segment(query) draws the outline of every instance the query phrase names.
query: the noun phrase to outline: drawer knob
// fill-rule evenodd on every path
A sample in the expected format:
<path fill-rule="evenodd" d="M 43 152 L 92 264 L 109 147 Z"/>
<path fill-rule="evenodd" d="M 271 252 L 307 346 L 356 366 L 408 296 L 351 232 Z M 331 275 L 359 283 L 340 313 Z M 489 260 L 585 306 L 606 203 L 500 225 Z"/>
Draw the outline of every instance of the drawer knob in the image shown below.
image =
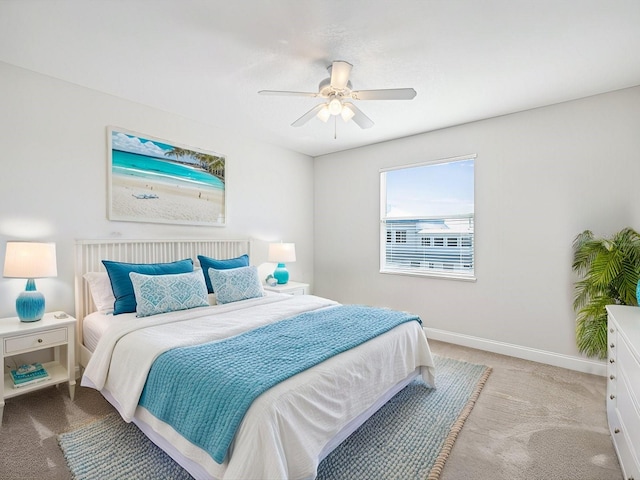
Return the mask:
<path fill-rule="evenodd" d="M 615 395 L 613 394 L 611 394 L 610 397 L 611 400 L 615 399 Z"/>
<path fill-rule="evenodd" d="M 614 333 L 614 329 L 612 328 L 611 327 L 609 331 L 611 332 L 609 333 Z"/>
<path fill-rule="evenodd" d="M 44 341 L 40 338 L 38 338 L 37 342 L 40 343 L 42 343 Z"/>
<path fill-rule="evenodd" d="M 612 364 L 615 363 L 615 359 L 611 358 L 613 359 L 611 359 L 608 361 Z"/>
<path fill-rule="evenodd" d="M 620 433 L 620 429 L 619 428 L 615 428 L 614 431 L 615 435 L 616 434 Z"/>
<path fill-rule="evenodd" d="M 614 376 L 613 374 L 609 376 L 610 380 L 614 380 L 615 378 L 615 374 Z"/>
<path fill-rule="evenodd" d="M 611 343 L 610 346 L 610 348 L 614 348 L 615 347 L 614 343 Z"/>

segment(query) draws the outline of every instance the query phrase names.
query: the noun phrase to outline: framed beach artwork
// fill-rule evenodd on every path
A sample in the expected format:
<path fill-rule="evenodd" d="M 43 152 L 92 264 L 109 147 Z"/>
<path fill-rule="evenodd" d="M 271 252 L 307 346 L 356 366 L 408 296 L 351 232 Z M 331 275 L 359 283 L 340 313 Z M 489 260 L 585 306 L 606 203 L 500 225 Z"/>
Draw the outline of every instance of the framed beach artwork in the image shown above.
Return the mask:
<path fill-rule="evenodd" d="M 110 220 L 195 225 L 222 226 L 226 225 L 226 195 L 225 156 L 214 152 L 180 145 L 114 127 L 107 127 L 108 150 L 109 204 L 108 216 Z"/>

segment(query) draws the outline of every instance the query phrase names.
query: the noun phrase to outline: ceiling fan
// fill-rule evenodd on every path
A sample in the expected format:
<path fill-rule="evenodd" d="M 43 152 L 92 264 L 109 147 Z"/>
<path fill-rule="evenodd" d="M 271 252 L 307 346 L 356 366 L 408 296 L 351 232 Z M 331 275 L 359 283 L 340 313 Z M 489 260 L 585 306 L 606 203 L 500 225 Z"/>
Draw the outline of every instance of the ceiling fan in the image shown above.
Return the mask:
<path fill-rule="evenodd" d="M 330 77 L 320 81 L 318 93 L 308 92 L 262 90 L 257 93 L 265 95 L 276 95 L 318 97 L 326 99 L 326 102 L 317 105 L 291 124 L 295 127 L 300 127 L 316 116 L 325 123 L 332 116 L 340 115 L 345 122 L 352 120 L 363 129 L 371 128 L 375 123 L 349 100 L 412 100 L 416 95 L 416 91 L 412 88 L 383 89 L 371 90 L 353 90 L 349 77 L 353 65 L 345 61 L 333 61 L 331 65 L 327 67 Z"/>

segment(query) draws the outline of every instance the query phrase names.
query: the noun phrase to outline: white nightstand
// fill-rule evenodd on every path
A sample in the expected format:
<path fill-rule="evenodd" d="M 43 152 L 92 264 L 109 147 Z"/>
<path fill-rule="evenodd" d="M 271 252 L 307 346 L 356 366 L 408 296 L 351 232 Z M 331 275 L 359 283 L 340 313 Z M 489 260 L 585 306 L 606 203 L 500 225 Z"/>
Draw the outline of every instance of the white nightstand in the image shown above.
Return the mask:
<path fill-rule="evenodd" d="M 270 286 L 268 285 L 263 285 L 264 290 L 292 295 L 302 295 L 309 294 L 309 284 L 291 281 L 290 281 L 283 285 Z"/>
<path fill-rule="evenodd" d="M 21 395 L 39 389 L 68 382 L 70 398 L 74 400 L 75 384 L 75 337 L 76 319 L 70 316 L 63 318 L 54 318 L 63 312 L 46 313 L 41 320 L 34 322 L 22 322 L 16 317 L 0 319 L 0 357 L 3 362 L 3 371 L 7 372 L 5 366 L 10 365 L 12 369 L 16 368 L 11 358 L 17 356 L 49 348 L 54 348 L 54 361 L 42 363 L 51 377 L 47 380 L 15 389 L 9 372 L 4 374 L 3 382 L 0 382 L 0 424 L 6 399 Z M 15 363 L 25 363 L 21 359 L 17 358 Z"/>

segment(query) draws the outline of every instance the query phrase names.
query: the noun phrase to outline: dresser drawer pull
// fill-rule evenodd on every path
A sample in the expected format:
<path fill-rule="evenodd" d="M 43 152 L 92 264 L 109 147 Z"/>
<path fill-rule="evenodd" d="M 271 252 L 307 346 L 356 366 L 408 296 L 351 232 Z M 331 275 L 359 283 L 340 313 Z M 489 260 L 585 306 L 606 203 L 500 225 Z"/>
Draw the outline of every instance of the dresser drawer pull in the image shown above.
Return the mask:
<path fill-rule="evenodd" d="M 610 348 L 614 348 L 615 347 L 614 343 L 611 343 L 610 346 Z"/>
<path fill-rule="evenodd" d="M 610 333 L 614 333 L 614 328 L 611 328 L 609 329 Z"/>
<path fill-rule="evenodd" d="M 42 343 L 44 341 L 40 338 L 38 338 L 37 341 L 38 343 Z"/>
<path fill-rule="evenodd" d="M 615 399 L 615 395 L 613 394 L 611 394 L 609 398 L 612 400 Z"/>
<path fill-rule="evenodd" d="M 608 361 L 612 364 L 615 363 L 615 359 L 612 358 Z"/>
<path fill-rule="evenodd" d="M 616 434 L 620 433 L 620 429 L 619 428 L 615 428 L 614 431 L 615 435 Z"/>
<path fill-rule="evenodd" d="M 615 378 L 615 374 L 614 376 L 613 374 L 609 376 L 610 380 L 614 380 Z"/>

